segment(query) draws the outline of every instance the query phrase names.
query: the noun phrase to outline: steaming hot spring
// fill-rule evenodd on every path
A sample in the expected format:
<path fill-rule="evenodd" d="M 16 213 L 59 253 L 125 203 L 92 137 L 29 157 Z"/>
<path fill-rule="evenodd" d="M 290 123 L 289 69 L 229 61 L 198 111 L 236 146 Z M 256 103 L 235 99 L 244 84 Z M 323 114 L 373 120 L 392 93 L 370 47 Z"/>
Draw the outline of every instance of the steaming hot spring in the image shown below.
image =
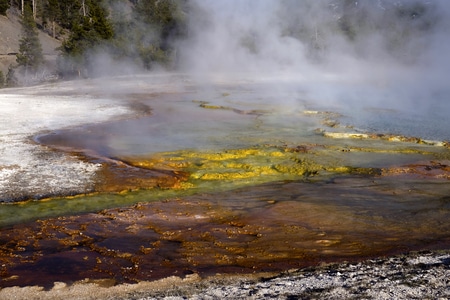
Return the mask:
<path fill-rule="evenodd" d="M 448 104 L 437 96 L 421 110 L 410 110 L 414 103 L 393 106 L 383 97 L 382 88 L 343 83 L 323 82 L 318 89 L 305 79 L 279 76 L 242 78 L 214 75 L 207 79 L 181 74 L 155 74 L 61 83 L 30 88 L 10 89 L 2 91 L 0 182 L 0 261 L 1 287 L 30 285 L 53 286 L 53 282 L 106 279 L 114 283 L 132 283 L 173 276 L 274 272 L 334 261 L 346 261 L 423 249 L 448 249 L 450 242 L 450 184 L 450 166 Z M 337 101 L 330 98 L 330 91 L 339 95 Z"/>

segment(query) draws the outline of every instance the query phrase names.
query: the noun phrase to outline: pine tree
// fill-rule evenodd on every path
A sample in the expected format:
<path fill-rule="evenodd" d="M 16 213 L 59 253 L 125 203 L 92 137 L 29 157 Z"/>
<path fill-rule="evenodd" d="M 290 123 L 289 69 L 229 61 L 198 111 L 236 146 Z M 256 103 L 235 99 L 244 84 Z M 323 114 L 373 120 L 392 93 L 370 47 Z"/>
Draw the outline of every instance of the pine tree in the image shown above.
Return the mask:
<path fill-rule="evenodd" d="M 0 88 L 3 88 L 5 84 L 5 77 L 1 69 L 0 72 Z"/>
<path fill-rule="evenodd" d="M 95 48 L 100 47 L 113 37 L 113 27 L 107 18 L 105 10 L 98 1 L 92 1 L 85 0 L 81 4 L 77 20 L 73 23 L 69 37 L 60 48 L 62 52 L 62 61 L 59 62 L 59 66 L 61 74 L 74 73 L 81 77 L 81 70 L 85 70 L 88 71 L 89 67 L 92 67 L 89 60 L 90 59 L 89 52 Z"/>
<path fill-rule="evenodd" d="M 137 15 L 136 19 L 141 23 L 147 25 L 154 30 L 151 36 L 146 35 L 145 32 L 141 32 L 141 36 L 137 46 L 141 58 L 146 68 L 151 68 L 153 63 L 168 65 L 173 64 L 175 50 L 173 45 L 173 41 L 183 36 L 185 25 L 185 18 L 183 10 L 183 2 L 178 0 L 149 0 L 137 2 L 135 10 Z"/>
<path fill-rule="evenodd" d="M 24 14 L 21 21 L 22 27 L 22 36 L 20 40 L 19 48 L 19 52 L 16 56 L 16 61 L 18 65 L 24 67 L 25 73 L 25 78 L 29 77 L 28 76 L 28 71 L 36 71 L 43 62 L 44 60 L 42 48 L 38 35 L 37 27 L 33 17 L 33 13 L 29 5 L 25 5 L 24 10 Z"/>
<path fill-rule="evenodd" d="M 136 51 L 136 35 L 137 31 L 135 27 L 134 20 L 132 16 L 132 6 L 128 3 L 128 0 L 109 0 L 110 5 L 111 9 L 111 20 L 113 28 L 114 35 L 111 47 L 113 57 L 119 59 L 123 59 L 124 57 L 137 59 L 138 55 Z"/>
<path fill-rule="evenodd" d="M 14 87 L 18 85 L 18 81 L 16 76 L 15 73 L 15 68 L 10 65 L 8 69 L 8 72 L 6 76 L 6 86 L 9 87 Z"/>
<path fill-rule="evenodd" d="M 60 14 L 59 4 L 58 0 L 47 0 L 47 1 L 44 7 L 43 17 L 47 19 L 50 23 L 51 31 L 53 39 L 54 38 L 56 37 L 56 24 L 59 20 L 61 13 Z"/>
<path fill-rule="evenodd" d="M 0 15 L 6 15 L 6 11 L 9 9 L 10 5 L 10 4 L 9 0 L 0 0 Z"/>

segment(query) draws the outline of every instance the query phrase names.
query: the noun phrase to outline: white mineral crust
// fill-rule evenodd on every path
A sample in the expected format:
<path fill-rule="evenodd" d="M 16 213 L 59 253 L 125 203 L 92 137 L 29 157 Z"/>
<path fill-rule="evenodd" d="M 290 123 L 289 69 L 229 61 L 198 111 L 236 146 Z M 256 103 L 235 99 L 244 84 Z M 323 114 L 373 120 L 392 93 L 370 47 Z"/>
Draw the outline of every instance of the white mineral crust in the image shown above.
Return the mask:
<path fill-rule="evenodd" d="M 33 142 L 33 136 L 38 134 L 79 125 L 105 121 L 131 112 L 124 103 L 106 98 L 95 98 L 91 96 L 77 94 L 70 96 L 61 95 L 65 87 L 57 88 L 51 85 L 45 86 L 16 89 L 3 89 L 0 94 L 0 201 L 6 202 L 19 199 L 21 197 L 41 197 L 47 195 L 76 193 L 91 190 L 93 176 L 99 167 L 95 164 L 82 162 L 74 157 L 52 151 L 46 147 Z M 58 90 L 58 94 L 53 93 Z"/>

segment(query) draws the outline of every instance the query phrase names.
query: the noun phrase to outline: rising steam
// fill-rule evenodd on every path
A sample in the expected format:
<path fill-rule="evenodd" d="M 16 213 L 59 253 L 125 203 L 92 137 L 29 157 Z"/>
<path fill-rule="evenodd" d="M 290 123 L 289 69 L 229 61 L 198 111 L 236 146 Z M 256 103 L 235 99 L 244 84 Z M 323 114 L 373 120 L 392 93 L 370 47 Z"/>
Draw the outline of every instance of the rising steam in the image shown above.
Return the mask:
<path fill-rule="evenodd" d="M 447 55 L 450 45 L 450 41 L 447 37 L 449 32 L 450 3 L 446 1 L 406 1 L 364 0 L 360 1 L 330 0 L 301 1 L 289 0 L 278 1 L 264 0 L 256 1 L 246 0 L 191 0 L 188 37 L 180 46 L 181 68 L 198 73 L 212 72 L 255 73 L 261 74 L 288 73 L 298 78 L 327 80 L 331 79 L 349 83 L 361 82 L 387 89 L 395 89 L 397 96 L 403 93 L 423 97 L 442 89 L 447 89 L 446 74 L 448 74 L 449 62 Z"/>
<path fill-rule="evenodd" d="M 184 65 L 198 70 L 217 71 L 289 70 L 299 72 L 309 65 L 314 64 L 344 68 L 349 61 L 357 60 L 361 62 L 390 64 L 394 62 L 405 64 L 428 63 L 429 56 L 446 53 L 436 44 L 448 43 L 444 38 L 449 28 L 448 20 L 450 4 L 444 1 L 379 1 L 365 0 L 359 1 L 331 0 L 299 1 L 291 0 L 274 1 L 266 0 L 255 1 L 247 0 L 192 0 L 190 10 L 189 36 L 181 49 Z"/>
<path fill-rule="evenodd" d="M 353 116 L 358 108 L 361 112 L 361 119 L 365 118 L 363 110 L 369 107 L 393 109 L 415 114 L 414 120 L 427 119 L 438 120 L 438 127 L 449 128 L 448 114 L 450 109 L 448 77 L 450 68 L 450 38 L 450 2 L 445 0 L 303 0 L 200 0 L 178 1 L 182 7 L 182 13 L 185 18 L 183 37 L 177 36 L 167 42 L 176 49 L 175 69 L 190 74 L 208 88 L 209 82 L 217 74 L 230 80 L 249 79 L 253 81 L 263 80 L 264 90 L 256 93 L 271 93 L 271 98 L 289 105 L 309 103 L 329 109 L 352 110 Z M 96 49 L 91 61 L 99 75 L 122 73 L 131 74 L 145 71 L 140 66 L 141 62 L 117 60 L 101 49 Z M 148 33 L 147 39 L 152 40 L 156 32 L 146 24 L 142 24 L 142 31 Z M 128 51 L 130 57 L 137 57 L 138 50 L 132 48 L 132 42 Z M 436 136 L 448 139 L 447 129 L 443 129 Z M 113 11 L 125 11 L 120 8 Z"/>
<path fill-rule="evenodd" d="M 435 121 L 431 126 L 440 130 L 436 137 L 449 139 L 446 128 L 450 126 L 448 119 L 450 87 L 448 83 L 450 64 L 450 38 L 450 2 L 443 0 L 401 0 L 397 1 L 379 0 L 311 0 L 307 1 L 285 0 L 192 0 L 189 12 L 189 27 L 187 39 L 180 43 L 180 68 L 197 75 L 204 81 L 212 74 L 225 73 L 236 79 L 242 76 L 256 80 L 267 77 L 289 83 L 281 88 L 290 89 L 300 98 L 323 106 L 352 111 L 353 116 L 359 108 L 361 112 L 360 118 L 365 121 L 364 111 L 367 107 L 392 108 L 406 113 L 412 129 L 418 134 L 422 127 L 421 123 L 431 119 Z M 280 90 L 280 84 L 269 84 L 268 90 Z M 276 101 L 283 101 L 283 96 Z"/>

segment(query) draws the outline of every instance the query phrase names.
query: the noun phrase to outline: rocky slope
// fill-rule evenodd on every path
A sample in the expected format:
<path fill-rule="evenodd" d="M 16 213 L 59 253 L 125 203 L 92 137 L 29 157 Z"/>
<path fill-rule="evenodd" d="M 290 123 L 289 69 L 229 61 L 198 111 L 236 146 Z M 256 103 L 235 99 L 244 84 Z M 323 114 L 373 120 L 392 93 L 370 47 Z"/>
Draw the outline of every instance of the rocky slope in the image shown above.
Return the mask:
<path fill-rule="evenodd" d="M 20 12 L 14 9 L 9 9 L 7 12 L 7 16 L 0 15 L 0 70 L 6 75 L 9 65 L 16 65 L 16 54 L 19 49 L 19 43 L 21 35 Z M 44 56 L 51 69 L 54 64 L 59 51 L 55 49 L 61 45 L 61 41 L 53 38 L 46 33 L 40 30 L 39 35 L 41 42 Z"/>

